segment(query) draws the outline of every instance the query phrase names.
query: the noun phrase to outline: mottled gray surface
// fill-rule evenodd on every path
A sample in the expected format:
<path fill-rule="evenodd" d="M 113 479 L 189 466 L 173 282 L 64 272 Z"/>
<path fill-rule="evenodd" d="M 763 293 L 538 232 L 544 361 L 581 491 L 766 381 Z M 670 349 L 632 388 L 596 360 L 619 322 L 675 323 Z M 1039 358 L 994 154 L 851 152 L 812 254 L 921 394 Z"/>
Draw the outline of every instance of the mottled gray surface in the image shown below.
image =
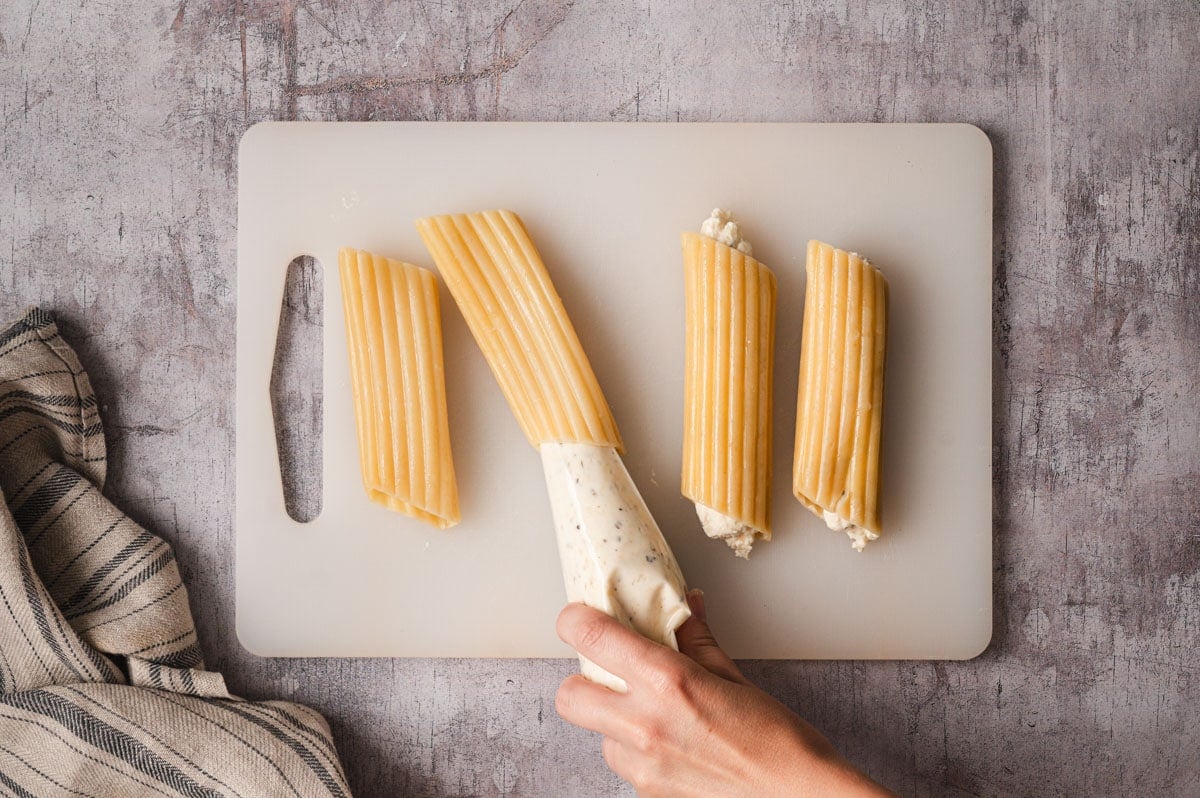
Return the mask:
<path fill-rule="evenodd" d="M 322 265 L 312 256 L 299 256 L 288 265 L 285 278 L 285 291 L 276 336 L 275 361 L 269 385 L 275 427 L 276 449 L 282 474 L 282 489 L 285 509 L 290 517 L 303 523 L 315 520 L 321 514 L 323 481 L 322 466 L 323 403 L 323 305 L 324 276 Z"/>
<path fill-rule="evenodd" d="M 1200 793 L 1200 492 L 1200 78 L 1200 5 L 1190 0 L 1135 5 L 1098 0 L 877 3 L 864 0 L 742 4 L 701 2 L 367 2 L 183 0 L 177 4 L 6 0 L 0 8 L 0 316 L 37 302 L 57 313 L 103 398 L 112 456 L 109 493 L 136 518 L 174 542 L 210 660 L 238 693 L 304 700 L 328 715 L 358 795 L 628 795 L 602 765 L 596 739 L 557 720 L 552 691 L 575 664 L 564 661 L 261 660 L 240 650 L 232 630 L 233 362 L 236 143 L 248 124 L 265 119 L 386 119 L 971 121 L 988 131 L 996 150 L 995 298 L 996 636 L 987 653 L 970 663 L 760 663 L 747 666 L 754 678 L 815 722 L 860 766 L 907 795 L 1195 795 Z"/>

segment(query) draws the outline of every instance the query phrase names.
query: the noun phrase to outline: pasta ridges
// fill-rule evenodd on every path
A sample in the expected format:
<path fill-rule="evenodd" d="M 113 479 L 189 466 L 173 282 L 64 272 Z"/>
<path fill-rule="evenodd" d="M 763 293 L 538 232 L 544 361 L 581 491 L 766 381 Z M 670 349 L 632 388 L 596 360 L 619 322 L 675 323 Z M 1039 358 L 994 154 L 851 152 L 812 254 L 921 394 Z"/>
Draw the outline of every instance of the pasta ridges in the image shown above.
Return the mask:
<path fill-rule="evenodd" d="M 770 520 L 771 422 L 774 327 L 776 285 L 773 273 L 758 261 L 741 251 L 705 236 L 685 232 L 681 238 L 684 260 L 686 327 L 684 406 L 684 441 L 681 472 L 682 492 L 688 498 L 770 539 Z"/>
<path fill-rule="evenodd" d="M 608 445 L 624 450 L 613 416 L 548 273 L 520 218 L 509 210 L 427 217 L 416 222 L 417 228 L 454 297 L 528 440 L 536 447 L 546 442 L 572 442 Z"/>
<path fill-rule="evenodd" d="M 339 269 L 364 489 L 373 502 L 445 528 L 459 522 L 458 498 L 450 447 L 436 279 L 432 273 L 414 266 L 349 248 L 339 252 Z"/>
<path fill-rule="evenodd" d="M 793 474 L 793 492 L 802 503 L 836 529 L 845 529 L 858 549 L 879 534 L 878 489 L 887 311 L 887 285 L 881 273 L 859 256 L 813 240 L 808 247 L 808 276 L 797 404 L 797 427 Z"/>
<path fill-rule="evenodd" d="M 578 406 L 580 398 L 577 384 L 568 379 L 569 370 L 565 367 L 568 360 L 554 344 L 561 339 L 561 329 L 555 322 L 555 313 L 537 313 L 536 308 L 554 308 L 534 278 L 527 285 L 534 304 L 522 304 L 515 296 L 504 303 L 522 347 L 522 354 L 527 358 L 531 368 L 545 377 L 545 381 L 532 384 L 538 408 L 547 411 L 542 424 L 548 428 L 562 430 L 564 435 L 578 438 L 586 434 L 579 427 L 580 420 L 566 410 L 573 403 Z M 494 268 L 480 271 L 495 295 L 505 296 L 507 286 L 522 279 L 521 263 L 540 264 L 540 257 L 524 251 L 514 239 L 512 230 L 496 212 L 486 212 L 465 218 L 481 241 Z M 568 402 L 554 402 L 549 399 L 554 396 L 569 398 Z M 535 275 L 545 268 L 528 270 Z M 519 259 L 514 266 L 514 255 L 519 252 Z"/>

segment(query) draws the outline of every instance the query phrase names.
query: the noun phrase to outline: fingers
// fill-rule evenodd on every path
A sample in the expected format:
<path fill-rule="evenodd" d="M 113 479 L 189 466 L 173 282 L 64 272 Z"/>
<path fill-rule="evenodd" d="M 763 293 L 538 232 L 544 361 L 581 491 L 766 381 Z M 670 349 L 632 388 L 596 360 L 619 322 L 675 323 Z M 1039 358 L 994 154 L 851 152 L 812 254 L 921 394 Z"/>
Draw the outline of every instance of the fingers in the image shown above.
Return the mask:
<path fill-rule="evenodd" d="M 647 673 L 661 672 L 670 668 L 673 651 L 641 636 L 600 611 L 577 603 L 567 604 L 558 617 L 557 631 L 560 638 L 597 665 L 629 683 L 643 681 Z"/>
<path fill-rule="evenodd" d="M 563 719 L 572 724 L 609 737 L 623 737 L 627 732 L 626 712 L 620 705 L 622 696 L 606 687 L 592 682 L 581 675 L 575 674 L 564 680 L 558 690 L 555 700 L 556 711 Z"/>
<path fill-rule="evenodd" d="M 675 632 L 680 651 L 710 672 L 725 679 L 742 684 L 749 684 L 735 664 L 719 646 L 708 626 L 703 591 L 693 590 L 688 593 L 687 600 L 694 614 Z"/>

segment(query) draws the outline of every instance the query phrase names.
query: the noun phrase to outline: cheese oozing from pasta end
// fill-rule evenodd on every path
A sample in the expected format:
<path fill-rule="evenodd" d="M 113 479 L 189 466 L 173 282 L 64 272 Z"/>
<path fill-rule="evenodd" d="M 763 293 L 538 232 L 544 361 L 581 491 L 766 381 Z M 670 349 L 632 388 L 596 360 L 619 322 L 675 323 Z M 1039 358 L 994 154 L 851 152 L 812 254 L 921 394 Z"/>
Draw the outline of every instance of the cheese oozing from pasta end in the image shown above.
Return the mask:
<path fill-rule="evenodd" d="M 728 212 L 720 208 L 714 208 L 709 217 L 701 224 L 700 231 L 701 235 L 715 240 L 740 251 L 747 255 L 753 255 L 752 246 L 742 235 L 738 224 L 733 220 Z"/>
<path fill-rule="evenodd" d="M 847 519 L 827 510 L 822 510 L 822 517 L 828 528 L 834 531 L 844 531 L 851 540 L 851 545 L 854 550 L 861 552 L 865 549 L 866 543 L 878 539 L 879 535 L 855 524 Z"/>
<path fill-rule="evenodd" d="M 707 536 L 714 539 L 724 540 L 739 558 L 748 559 L 755 539 L 766 535 L 764 531 L 740 521 L 703 504 L 695 503 L 696 513 Z"/>

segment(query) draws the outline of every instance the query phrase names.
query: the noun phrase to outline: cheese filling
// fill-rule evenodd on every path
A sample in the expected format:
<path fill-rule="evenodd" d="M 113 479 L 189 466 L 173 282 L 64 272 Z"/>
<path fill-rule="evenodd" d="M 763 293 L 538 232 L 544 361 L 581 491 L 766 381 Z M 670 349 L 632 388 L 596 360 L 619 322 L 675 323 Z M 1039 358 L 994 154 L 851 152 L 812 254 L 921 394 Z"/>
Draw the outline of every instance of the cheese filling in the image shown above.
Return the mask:
<path fill-rule="evenodd" d="M 616 450 L 612 446 L 547 442 L 540 449 L 556 532 L 568 602 L 580 602 L 603 611 L 645 637 L 677 649 L 675 630 L 690 616 L 684 580 L 674 556 Z M 624 681 L 581 657 L 581 669 L 586 678 L 625 693 Z"/>
<path fill-rule="evenodd" d="M 852 543 L 852 548 L 860 552 L 864 550 L 866 543 L 878 539 L 877 534 L 855 524 L 828 510 L 823 510 L 823 518 L 828 527 L 834 531 L 845 531 Z"/>
<path fill-rule="evenodd" d="M 715 208 L 707 219 L 701 224 L 700 231 L 701 235 L 715 240 L 740 251 L 748 255 L 752 255 L 752 248 L 749 242 L 742 237 L 739 225 L 732 220 L 728 212 L 719 208 Z"/>
<path fill-rule="evenodd" d="M 724 540 L 737 556 L 748 559 L 755 538 L 764 536 L 764 532 L 752 526 L 745 524 L 706 505 L 697 502 L 695 506 L 697 515 L 706 534 L 709 538 Z"/>

